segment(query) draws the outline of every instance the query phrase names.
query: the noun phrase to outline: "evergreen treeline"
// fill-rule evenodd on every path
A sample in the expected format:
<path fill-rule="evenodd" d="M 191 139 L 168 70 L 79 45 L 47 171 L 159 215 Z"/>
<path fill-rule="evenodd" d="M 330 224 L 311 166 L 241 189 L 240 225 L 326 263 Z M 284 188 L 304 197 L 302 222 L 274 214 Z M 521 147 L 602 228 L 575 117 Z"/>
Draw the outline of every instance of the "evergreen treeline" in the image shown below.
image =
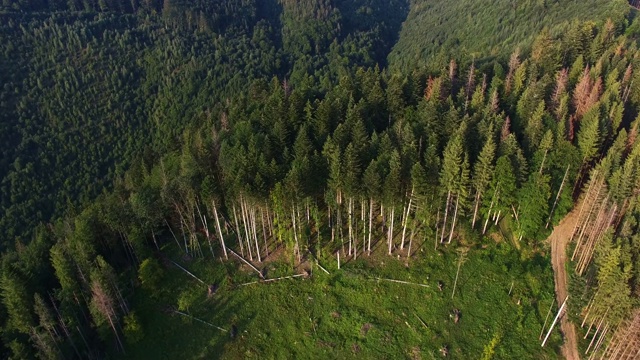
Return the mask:
<path fill-rule="evenodd" d="M 640 286 L 636 230 L 638 176 L 637 107 L 640 103 L 640 78 L 636 31 L 610 21 L 601 26 L 581 25 L 558 38 L 545 31 L 535 38 L 530 55 L 514 52 L 507 63 L 459 64 L 454 60 L 437 72 L 400 75 L 372 67 L 360 67 L 324 81 L 307 74 L 292 82 L 284 78 L 258 79 L 202 116 L 198 124 L 180 132 L 176 126 L 166 130 L 182 143 L 155 161 L 139 157 L 109 191 L 72 216 L 66 216 L 48 227 L 38 226 L 31 241 L 18 241 L 2 262 L 3 343 L 12 357 L 100 357 L 106 349 L 122 349 L 140 326 L 128 302 L 138 279 L 143 285 L 158 282 L 163 250 L 169 248 L 189 258 L 242 258 L 257 263 L 277 251 L 294 264 L 312 256 L 324 260 L 339 252 L 344 259 L 367 256 L 374 250 L 400 257 L 415 257 L 418 246 L 432 252 L 458 242 L 481 246 L 492 232 L 501 232 L 520 248 L 523 260 L 546 248 L 542 242 L 551 227 L 578 203 L 580 220 L 576 230 L 576 274 L 576 286 L 582 286 L 586 325 L 615 327 L 636 304 Z M 303 16 L 328 16 L 315 7 Z M 595 340 L 607 331 L 588 332 Z"/>

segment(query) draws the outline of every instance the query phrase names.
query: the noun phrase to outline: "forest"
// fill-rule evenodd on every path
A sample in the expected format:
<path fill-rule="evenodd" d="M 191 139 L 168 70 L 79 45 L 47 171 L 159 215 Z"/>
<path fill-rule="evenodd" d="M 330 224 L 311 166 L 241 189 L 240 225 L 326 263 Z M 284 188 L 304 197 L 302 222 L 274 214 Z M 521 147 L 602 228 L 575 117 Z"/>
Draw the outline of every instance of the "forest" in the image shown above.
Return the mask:
<path fill-rule="evenodd" d="M 558 358 L 569 346 L 564 325 L 554 327 L 557 313 L 576 330 L 576 351 L 584 358 L 632 358 L 639 348 L 640 301 L 640 146 L 636 140 L 640 124 L 640 22 L 625 1 L 496 3 L 475 12 L 476 3 L 410 0 L 327 0 L 113 1 L 5 0 L 0 6 L 0 145 L 0 248 L 2 252 L 0 284 L 1 357 L 13 359 L 364 357 L 448 358 Z M 559 228 L 565 229 L 569 297 L 560 300 L 551 259 Z"/>

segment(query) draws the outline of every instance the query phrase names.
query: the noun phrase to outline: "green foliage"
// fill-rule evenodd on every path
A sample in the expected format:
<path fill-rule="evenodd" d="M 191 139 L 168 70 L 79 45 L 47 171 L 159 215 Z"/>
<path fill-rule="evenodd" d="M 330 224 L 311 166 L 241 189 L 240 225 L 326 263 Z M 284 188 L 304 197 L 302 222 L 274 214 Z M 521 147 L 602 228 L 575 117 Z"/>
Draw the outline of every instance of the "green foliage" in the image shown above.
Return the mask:
<path fill-rule="evenodd" d="M 530 239 L 536 240 L 540 239 L 540 230 L 543 226 L 546 220 L 548 213 L 548 202 L 551 195 L 549 184 L 549 177 L 535 173 L 530 176 L 530 180 L 526 182 L 519 193 L 519 199 L 520 209 L 518 218 L 519 224 L 519 234 Z"/>
<path fill-rule="evenodd" d="M 628 2 L 622 0 L 579 2 L 564 0 L 551 2 L 541 1 L 514 2 L 506 0 L 494 1 L 489 5 L 469 0 L 451 2 L 447 1 L 415 0 L 412 5 L 398 41 L 389 55 L 390 66 L 395 70 L 409 71 L 415 68 L 427 67 L 434 70 L 439 70 L 448 64 L 450 58 L 463 58 L 467 60 L 500 57 L 504 59 L 517 47 L 526 48 L 533 44 L 534 59 L 546 71 L 555 69 L 558 65 L 559 45 L 549 41 L 549 36 L 555 36 L 573 29 L 579 29 L 585 27 L 584 21 L 590 20 L 602 23 L 608 17 L 621 22 L 629 10 Z M 589 42 L 592 38 L 582 42 L 580 36 L 573 36 L 574 50 L 579 51 L 581 45 Z M 574 30 L 577 35 L 591 33 Z M 538 36 L 544 28 L 546 32 Z"/>
<path fill-rule="evenodd" d="M 601 172 L 616 216 L 609 241 L 599 245 L 593 276 L 603 301 L 616 321 L 631 310 L 638 287 L 637 187 L 638 157 L 635 84 L 638 51 L 635 36 L 619 37 L 623 22 L 570 24 L 566 35 L 555 25 L 569 18 L 562 4 L 581 17 L 603 8 L 618 8 L 620 2 L 596 3 L 587 11 L 584 3 L 519 4 L 495 19 L 523 19 L 496 32 L 498 37 L 511 33 L 505 44 L 526 44 L 505 63 L 501 46 L 471 55 L 473 65 L 467 69 L 465 55 L 453 60 L 447 55 L 415 71 L 383 66 L 408 6 L 407 1 L 343 0 L 258 2 L 253 0 L 136 2 L 121 7 L 107 0 L 92 4 L 69 4 L 55 12 L 42 11 L 40 2 L 5 2 L 0 29 L 0 105 L 0 134 L 4 155 L 0 160 L 0 222 L 5 252 L 0 283 L 3 345 L 16 356 L 113 357 L 309 357 L 428 357 L 445 345 L 455 358 L 471 353 L 497 357 L 554 357 L 560 338 L 555 332 L 549 349 L 541 349 L 535 340 L 553 290 L 544 237 L 547 219 L 557 221 L 572 209 L 573 197 L 594 165 Z M 453 299 L 433 287 L 438 280 L 451 287 L 456 271 L 455 243 L 470 251 Z M 417 13 L 467 5 L 466 14 L 478 4 L 413 2 L 402 36 L 410 32 Z M 247 259 L 270 279 L 310 269 L 311 277 L 261 283 L 235 255 Z M 459 43 L 450 49 L 464 53 L 495 40 L 481 38 L 452 40 L 460 27 L 450 27 L 443 38 Z M 162 266 L 176 260 L 211 286 L 211 293 L 180 269 Z M 550 30 L 522 37 L 520 26 L 545 27 Z M 372 280 L 372 276 L 431 285 L 426 287 Z M 483 5 L 480 20 L 506 4 Z M 454 308 L 465 314 L 457 325 L 448 319 Z M 233 340 L 215 327 L 239 330 Z M 407 64 L 430 57 L 401 55 Z M 513 233 L 527 242 L 505 242 Z M 583 292 L 587 295 L 594 284 L 584 281 Z M 223 244 L 233 260 L 222 257 Z M 443 26 L 456 18 L 440 17 Z M 32 226 L 55 218 L 49 226 Z M 338 271 L 335 254 L 342 256 Z M 315 268 L 321 263 L 330 274 Z"/>
<path fill-rule="evenodd" d="M 144 332 L 139 319 L 135 312 L 131 312 L 124 317 L 124 334 L 126 339 L 129 344 L 135 344 L 141 341 L 144 337 Z"/>
<path fill-rule="evenodd" d="M 143 286 L 152 293 L 159 290 L 163 276 L 164 271 L 161 266 L 157 259 L 151 258 L 146 258 L 140 265 L 138 271 L 138 278 Z"/>

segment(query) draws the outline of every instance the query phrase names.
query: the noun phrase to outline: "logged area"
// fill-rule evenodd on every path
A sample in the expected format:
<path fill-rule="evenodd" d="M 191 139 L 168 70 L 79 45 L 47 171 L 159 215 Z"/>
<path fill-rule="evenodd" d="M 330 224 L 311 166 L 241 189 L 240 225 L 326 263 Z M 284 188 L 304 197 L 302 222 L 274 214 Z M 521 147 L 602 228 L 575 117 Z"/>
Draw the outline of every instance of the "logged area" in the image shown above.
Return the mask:
<path fill-rule="evenodd" d="M 624 358 L 640 352 L 637 335 L 640 288 L 640 25 L 636 10 L 622 0 L 493 2 L 422 0 L 3 0 L 0 9 L 0 359 L 393 358 L 428 359 Z"/>
<path fill-rule="evenodd" d="M 444 352 L 449 357 L 462 359 L 485 353 L 494 354 L 495 358 L 509 358 L 514 354 L 552 356 L 560 338 L 555 334 L 546 350 L 535 341 L 524 341 L 528 338 L 537 339 L 544 313 L 552 301 L 551 271 L 547 261 L 541 258 L 523 265 L 507 245 L 497 245 L 470 255 L 461 268 L 454 297 L 452 296 L 457 267 L 456 253 L 428 250 L 420 251 L 422 259 L 406 267 L 404 262 L 375 252 L 371 257 L 342 264 L 338 271 L 336 258 L 319 262 L 329 274 L 311 262 L 295 269 L 278 263 L 265 264 L 268 279 L 283 279 L 270 282 L 260 281 L 250 269 L 235 271 L 231 266 L 201 261 L 181 263 L 207 284 L 216 284 L 216 294 L 207 296 L 207 287 L 174 266 L 168 267 L 160 281 L 174 290 L 144 289 L 134 297 L 133 306 L 144 310 L 136 314 L 145 327 L 145 337 L 135 347 L 129 348 L 125 357 L 130 359 L 197 358 L 223 357 L 232 359 L 296 357 L 337 358 L 353 357 L 370 358 L 440 358 Z M 175 302 L 177 294 L 178 308 L 162 307 Z M 180 315 L 177 311 L 189 313 L 193 318 Z M 296 278 L 282 278 L 296 274 L 304 275 Z"/>

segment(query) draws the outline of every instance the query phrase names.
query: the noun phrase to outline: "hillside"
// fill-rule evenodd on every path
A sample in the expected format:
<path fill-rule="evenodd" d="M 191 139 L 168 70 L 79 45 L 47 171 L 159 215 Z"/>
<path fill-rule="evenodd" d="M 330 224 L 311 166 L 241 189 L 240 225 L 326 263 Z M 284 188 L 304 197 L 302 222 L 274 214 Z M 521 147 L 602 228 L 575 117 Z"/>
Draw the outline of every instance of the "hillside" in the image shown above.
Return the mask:
<path fill-rule="evenodd" d="M 86 204 L 112 185 L 136 159 L 143 158 L 147 163 L 163 153 L 180 148 L 183 131 L 189 127 L 197 127 L 222 108 L 225 99 L 247 89 L 254 79 L 287 78 L 296 83 L 308 83 L 314 90 L 329 86 L 342 74 L 357 66 L 373 66 L 384 59 L 393 42 L 403 16 L 403 1 L 294 2 L 274 3 L 233 0 L 221 2 L 132 2 L 135 11 L 127 4 L 123 9 L 108 2 L 83 2 L 85 12 L 72 12 L 80 3 L 53 0 L 48 4 L 41 2 L 3 2 L 0 17 L 0 100 L 3 111 L 0 116 L 0 212 L 0 249 L 20 238 L 27 242 L 36 225 L 58 218 L 80 204 Z M 64 11 L 47 14 L 49 7 Z"/>
<path fill-rule="evenodd" d="M 403 68 L 386 55 L 401 43 L 419 6 L 400 0 L 161 1 L 6 1 L 0 14 L 0 141 L 0 242 L 0 359 L 204 358 L 436 358 L 556 358 L 566 346 L 592 357 L 604 355 L 633 329 L 640 296 L 640 116 L 640 19 L 600 18 L 526 33 L 530 46 L 514 43 L 494 56 L 468 59 L 461 39 L 445 58 Z M 566 291 L 570 294 L 560 326 L 551 328 L 550 321 Z M 563 336 L 573 323 L 577 341 L 564 342 Z M 482 34 L 489 45 L 503 33 Z M 570 214 L 571 227 L 566 220 L 551 238 L 553 228 Z M 559 9 L 547 21 L 569 17 Z M 545 331 L 550 341 L 540 347 Z"/>
<path fill-rule="evenodd" d="M 543 1 L 522 1 L 500 0 L 489 3 L 470 0 L 453 1 L 435 0 L 412 0 L 410 11 L 400 33 L 399 39 L 388 56 L 389 66 L 395 71 L 410 71 L 416 68 L 426 68 L 430 70 L 439 70 L 447 65 L 451 57 L 468 61 L 475 59 L 481 62 L 496 58 L 506 60 L 513 50 L 518 47 L 524 51 L 530 47 L 536 35 L 546 28 L 554 36 L 564 33 L 580 22 L 591 21 L 600 24 L 608 18 L 622 20 L 630 10 L 626 0 L 605 0 L 583 1 L 565 0 Z"/>

